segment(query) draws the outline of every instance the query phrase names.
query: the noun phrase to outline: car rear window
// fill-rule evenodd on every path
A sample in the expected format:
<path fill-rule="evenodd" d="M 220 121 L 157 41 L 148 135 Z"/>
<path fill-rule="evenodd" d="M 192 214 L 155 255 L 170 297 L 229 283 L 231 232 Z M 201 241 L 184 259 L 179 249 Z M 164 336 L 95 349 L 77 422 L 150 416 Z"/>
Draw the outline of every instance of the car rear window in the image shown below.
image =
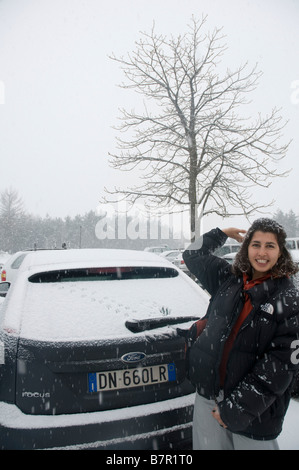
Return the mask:
<path fill-rule="evenodd" d="M 175 269 L 166 267 L 104 267 L 96 268 L 92 268 L 76 269 L 72 269 L 49 271 L 35 274 L 28 278 L 29 282 L 34 283 L 77 282 L 75 281 L 95 281 L 135 279 L 151 279 L 170 278 L 177 277 L 178 273 Z"/>
<path fill-rule="evenodd" d="M 36 281 L 27 282 L 20 291 L 14 290 L 8 301 L 4 312 L 3 327 L 7 330 L 16 331 L 22 338 L 38 341 L 84 341 L 123 338 L 137 335 L 125 326 L 128 321 L 154 319 L 162 317 L 203 316 L 208 304 L 208 295 L 195 283 L 187 278 L 175 274 L 176 270 L 169 269 L 165 271 L 158 270 L 158 275 L 163 275 L 175 276 L 165 278 L 127 279 L 123 281 L 109 278 L 104 282 L 96 282 L 91 278 L 84 278 L 83 282 L 72 277 L 72 282 L 43 282 L 39 280 L 38 276 L 32 273 L 30 278 Z M 131 275 L 141 270 L 135 268 L 130 271 Z M 151 275 L 157 275 L 157 270 L 150 269 Z M 111 273 L 105 271 L 107 275 L 117 271 L 114 267 Z"/>

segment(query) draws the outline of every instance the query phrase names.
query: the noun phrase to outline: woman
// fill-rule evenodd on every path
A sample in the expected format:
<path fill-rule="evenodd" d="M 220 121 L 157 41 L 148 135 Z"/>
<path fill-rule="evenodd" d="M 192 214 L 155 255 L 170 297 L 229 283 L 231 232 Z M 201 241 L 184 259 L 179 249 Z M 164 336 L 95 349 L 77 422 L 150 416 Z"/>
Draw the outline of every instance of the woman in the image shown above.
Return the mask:
<path fill-rule="evenodd" d="M 269 219 L 258 219 L 248 231 L 233 228 L 212 230 L 188 247 L 183 256 L 187 266 L 212 297 L 205 317 L 192 326 L 188 333 L 188 361 L 188 374 L 197 391 L 194 409 L 193 449 L 278 449 L 276 438 L 281 431 L 283 420 L 289 404 L 291 389 L 298 366 L 292 362 L 295 342 L 299 337 L 299 296 L 290 277 L 298 271 L 286 247 L 286 233 L 278 223 Z M 243 243 L 232 266 L 223 259 L 216 257 L 212 253 L 226 242 L 228 237 Z"/>

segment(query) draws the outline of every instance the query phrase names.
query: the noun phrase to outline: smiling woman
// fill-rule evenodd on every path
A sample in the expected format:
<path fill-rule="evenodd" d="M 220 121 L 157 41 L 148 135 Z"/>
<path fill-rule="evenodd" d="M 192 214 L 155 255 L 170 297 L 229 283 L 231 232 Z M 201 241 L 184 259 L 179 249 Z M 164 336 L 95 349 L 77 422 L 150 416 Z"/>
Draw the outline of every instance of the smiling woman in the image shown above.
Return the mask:
<path fill-rule="evenodd" d="M 206 233 L 186 250 L 183 255 L 187 266 L 212 297 L 205 318 L 205 325 L 200 334 L 192 335 L 198 322 L 191 327 L 187 342 L 189 363 L 188 376 L 197 389 L 193 427 L 193 441 L 194 449 L 224 450 L 277 449 L 276 439 L 282 429 L 283 419 L 288 407 L 299 364 L 294 361 L 294 347 L 299 336 L 299 295 L 293 284 L 292 276 L 297 270 L 286 247 L 286 234 L 282 226 L 270 219 L 257 219 L 247 232 L 236 228 L 216 229 Z M 228 236 L 242 243 L 232 266 L 225 260 L 212 254 L 226 242 Z"/>

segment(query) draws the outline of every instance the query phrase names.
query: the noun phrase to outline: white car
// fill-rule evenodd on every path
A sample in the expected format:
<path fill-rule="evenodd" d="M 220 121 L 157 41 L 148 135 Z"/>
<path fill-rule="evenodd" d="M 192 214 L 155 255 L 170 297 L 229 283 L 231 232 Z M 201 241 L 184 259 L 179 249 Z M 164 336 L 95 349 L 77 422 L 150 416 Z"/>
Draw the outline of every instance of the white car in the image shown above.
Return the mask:
<path fill-rule="evenodd" d="M 16 278 L 21 267 L 26 257 L 31 253 L 30 260 L 35 259 L 35 252 L 45 253 L 55 251 L 61 251 L 61 249 L 55 249 L 51 250 L 32 250 L 20 251 L 15 253 L 9 257 L 2 267 L 1 276 L 1 283 L 6 281 L 10 283 L 14 282 L 15 278 Z M 37 256 L 42 257 L 42 254 Z"/>
<path fill-rule="evenodd" d="M 172 262 L 182 253 L 182 250 L 174 249 L 176 250 L 168 250 L 161 253 L 160 254 L 161 257 L 163 257 L 169 261 Z"/>
<path fill-rule="evenodd" d="M 286 241 L 287 248 L 290 250 L 299 251 L 299 237 L 293 237 L 291 238 L 287 238 Z"/>
<path fill-rule="evenodd" d="M 7 261 L 9 259 L 11 255 L 10 255 L 7 253 L 1 252 L 0 255 L 0 271 L 2 270 L 3 266 Z"/>
<path fill-rule="evenodd" d="M 18 273 L 18 271 L 22 263 L 25 258 L 30 252 L 31 251 L 19 251 L 21 252 L 17 252 L 9 257 L 4 263 L 2 267 L 1 274 L 1 282 L 5 282 L 6 281 L 12 283 L 15 279 Z"/>
<path fill-rule="evenodd" d="M 299 268 L 299 249 L 291 249 L 290 252 L 291 255 L 293 260 L 297 265 Z M 294 277 L 294 281 L 297 288 L 299 288 L 299 273 L 297 273 Z M 298 385 L 298 389 L 299 391 L 299 387 Z"/>
<path fill-rule="evenodd" d="M 173 260 L 173 264 L 179 268 L 185 273 L 188 275 L 190 275 L 190 272 L 187 267 L 183 258 L 183 254 L 181 253 Z"/>
<path fill-rule="evenodd" d="M 185 376 L 185 339 L 178 334 L 177 328 L 188 330 L 194 321 L 205 314 L 209 299 L 207 294 L 187 276 L 172 264 L 158 255 L 141 251 L 90 249 L 27 252 L 0 308 L 0 352 L 4 352 L 0 358 L 0 449 L 69 449 L 166 450 L 191 449 L 194 389 Z M 2 288 L 8 287 L 9 283 L 2 282 Z"/>
<path fill-rule="evenodd" d="M 160 254 L 169 249 L 167 245 L 161 245 L 157 246 L 146 247 L 144 250 L 144 251 L 154 253 Z"/>
<path fill-rule="evenodd" d="M 222 256 L 222 258 L 226 260 L 231 264 L 233 264 L 234 261 L 237 254 L 237 252 L 230 252 L 232 253 L 228 253 Z"/>
<path fill-rule="evenodd" d="M 293 261 L 299 265 L 299 249 L 293 249 L 289 251 L 291 252 L 290 253 L 292 257 Z"/>

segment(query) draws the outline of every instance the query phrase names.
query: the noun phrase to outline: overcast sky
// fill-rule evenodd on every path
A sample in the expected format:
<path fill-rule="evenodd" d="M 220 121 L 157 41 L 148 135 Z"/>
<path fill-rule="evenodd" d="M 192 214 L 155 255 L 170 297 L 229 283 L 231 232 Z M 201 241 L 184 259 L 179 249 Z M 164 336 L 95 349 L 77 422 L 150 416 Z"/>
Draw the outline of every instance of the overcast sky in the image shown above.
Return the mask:
<path fill-rule="evenodd" d="M 108 166 L 108 152 L 114 152 L 116 132 L 112 128 L 117 122 L 120 106 L 134 107 L 132 96 L 116 86 L 124 79 L 119 66 L 108 58 L 109 54 L 123 55 L 132 50 L 142 31 L 150 31 L 154 20 L 158 32 L 177 35 L 186 32 L 191 16 L 208 15 L 207 28 L 222 27 L 227 39 L 228 50 L 225 57 L 230 68 L 237 67 L 248 60 L 252 66 L 257 62 L 263 73 L 255 99 L 256 113 L 267 114 L 274 107 L 282 108 L 281 115 L 290 121 L 285 132 L 285 140 L 293 139 L 287 158 L 280 165 L 280 169 L 294 168 L 288 178 L 273 182 L 271 189 L 256 193 L 267 202 L 276 199 L 273 209 L 280 208 L 285 211 L 292 209 L 299 216 L 299 182 L 298 178 L 299 158 L 298 120 L 299 116 L 299 0 L 57 0 L 0 0 L 0 147 L 1 169 L 0 192 L 9 187 L 16 189 L 23 200 L 27 211 L 33 214 L 63 217 L 81 214 L 96 209 L 105 185 L 110 187 L 134 180 L 135 174 L 119 173 Z M 142 99 L 137 94 L 135 100 Z"/>

